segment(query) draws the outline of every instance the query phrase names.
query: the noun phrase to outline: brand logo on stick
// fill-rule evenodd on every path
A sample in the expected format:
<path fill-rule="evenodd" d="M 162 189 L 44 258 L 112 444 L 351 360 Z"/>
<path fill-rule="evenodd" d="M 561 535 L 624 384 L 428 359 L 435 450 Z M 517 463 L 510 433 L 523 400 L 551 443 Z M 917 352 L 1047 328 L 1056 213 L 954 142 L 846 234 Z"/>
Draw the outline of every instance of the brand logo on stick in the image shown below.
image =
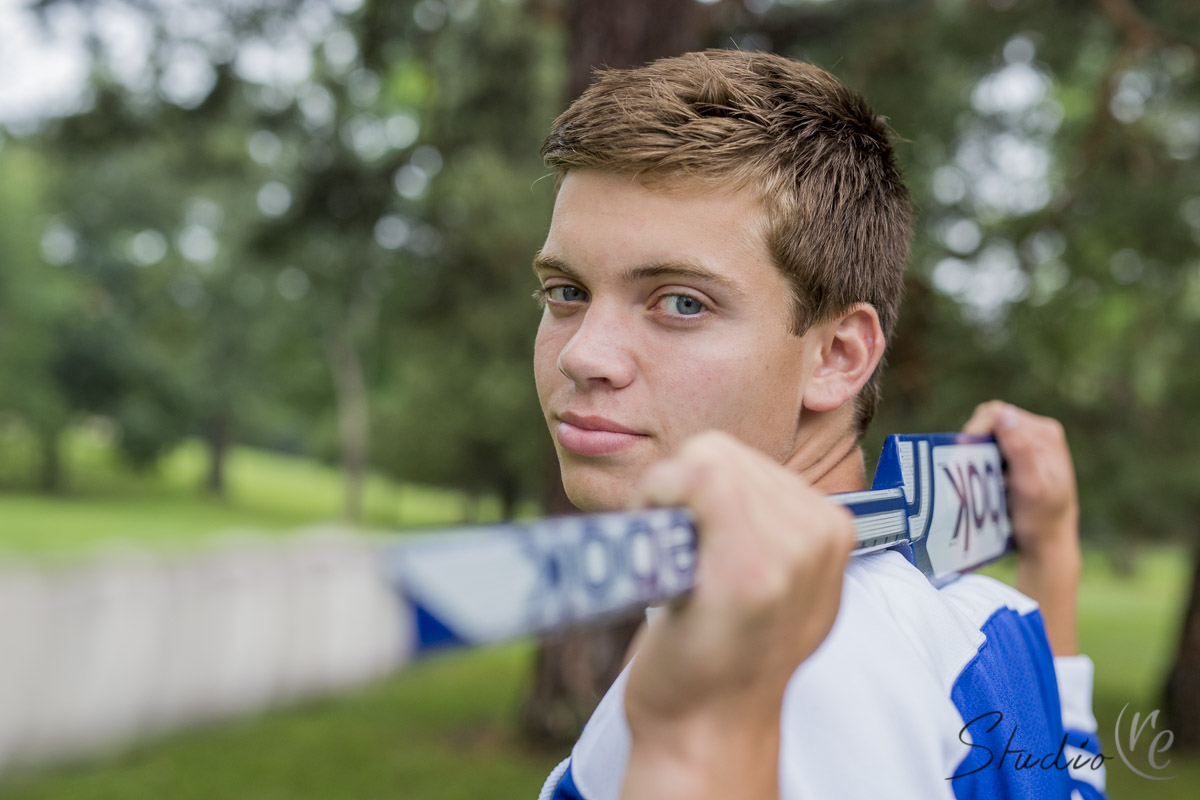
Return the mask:
<path fill-rule="evenodd" d="M 941 469 L 952 490 L 952 495 L 958 499 L 958 515 L 950 538 L 961 542 L 961 547 L 965 551 L 969 549 L 971 530 L 982 530 L 986 522 L 999 527 L 1006 510 L 1002 477 L 998 468 L 991 460 L 981 464 L 969 460 L 964 467 L 964 463 L 942 464 Z"/>
<path fill-rule="evenodd" d="M 526 604 L 531 622 L 538 626 L 585 618 L 635 602 L 646 603 L 672 596 L 691 585 L 694 563 L 694 538 L 690 524 L 680 515 L 665 511 L 672 516 L 668 524 L 652 525 L 645 520 L 617 515 L 589 520 L 576 529 L 554 531 L 547 535 L 527 537 L 523 547 L 526 558 L 536 566 L 537 578 Z"/>
<path fill-rule="evenodd" d="M 994 444 L 981 444 L 934 447 L 932 454 L 934 485 L 932 517 L 928 537 L 927 552 L 935 575 L 945 575 L 983 563 L 1005 552 L 1010 534 L 999 451 Z"/>

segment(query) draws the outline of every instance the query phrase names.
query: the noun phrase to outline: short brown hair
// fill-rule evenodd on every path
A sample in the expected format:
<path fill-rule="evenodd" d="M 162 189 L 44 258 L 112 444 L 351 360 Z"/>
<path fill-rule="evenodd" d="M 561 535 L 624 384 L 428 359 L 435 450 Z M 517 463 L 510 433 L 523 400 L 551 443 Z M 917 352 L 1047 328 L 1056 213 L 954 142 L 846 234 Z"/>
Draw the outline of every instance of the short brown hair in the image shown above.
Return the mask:
<path fill-rule="evenodd" d="M 759 194 L 767 213 L 766 245 L 794 289 L 794 333 L 798 334 L 861 301 L 876 308 L 886 342 L 894 330 L 911 236 L 911 205 L 894 157 L 885 120 L 874 115 L 863 99 L 820 68 L 771 54 L 710 50 L 661 60 L 633 70 L 600 70 L 594 82 L 554 123 L 541 152 L 561 181 L 572 168 L 634 174 L 645 182 L 673 186 L 694 184 L 748 188 Z M 856 429 L 860 437 L 876 412 L 882 361 L 856 399 Z"/>

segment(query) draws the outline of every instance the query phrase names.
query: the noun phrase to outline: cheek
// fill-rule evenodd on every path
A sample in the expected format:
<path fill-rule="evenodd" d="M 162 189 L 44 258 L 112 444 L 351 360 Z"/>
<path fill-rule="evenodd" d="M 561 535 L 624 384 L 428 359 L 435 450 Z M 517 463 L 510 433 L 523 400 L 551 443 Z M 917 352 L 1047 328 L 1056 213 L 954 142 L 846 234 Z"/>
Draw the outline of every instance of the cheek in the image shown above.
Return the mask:
<path fill-rule="evenodd" d="M 542 322 L 539 326 L 534 345 L 534 355 L 533 359 L 535 383 L 539 397 L 544 402 L 558 379 L 564 379 L 556 367 L 563 343 L 553 333 L 544 317 Z"/>
<path fill-rule="evenodd" d="M 707 341 L 703 347 L 692 348 L 669 359 L 659 360 L 654 369 L 656 379 L 651 381 L 664 428 L 675 445 L 694 433 L 714 428 L 732 432 L 737 428 L 739 418 L 747 412 L 751 393 L 746 390 L 756 384 L 757 367 L 744 357 L 746 351 L 727 340 Z"/>
<path fill-rule="evenodd" d="M 772 347 L 764 347 L 763 337 L 729 337 L 692 351 L 685 357 L 662 365 L 662 400 L 672 408 L 668 423 L 675 441 L 709 428 L 721 429 L 760 446 L 779 437 L 792 434 L 798 413 L 803 381 L 803 354 L 798 342 L 780 342 Z"/>

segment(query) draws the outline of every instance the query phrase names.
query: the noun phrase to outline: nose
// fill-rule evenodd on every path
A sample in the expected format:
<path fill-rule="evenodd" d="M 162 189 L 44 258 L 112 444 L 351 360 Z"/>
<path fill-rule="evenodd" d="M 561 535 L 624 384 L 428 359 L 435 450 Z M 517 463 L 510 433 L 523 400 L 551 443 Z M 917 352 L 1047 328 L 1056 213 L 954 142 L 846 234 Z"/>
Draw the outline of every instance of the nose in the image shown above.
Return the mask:
<path fill-rule="evenodd" d="M 622 320 L 617 309 L 605 309 L 594 301 L 585 313 L 577 329 L 560 352 L 557 362 L 559 371 L 581 389 L 598 387 L 604 385 L 617 389 L 625 387 L 632 382 L 636 373 L 636 364 L 632 351 L 631 320 Z"/>

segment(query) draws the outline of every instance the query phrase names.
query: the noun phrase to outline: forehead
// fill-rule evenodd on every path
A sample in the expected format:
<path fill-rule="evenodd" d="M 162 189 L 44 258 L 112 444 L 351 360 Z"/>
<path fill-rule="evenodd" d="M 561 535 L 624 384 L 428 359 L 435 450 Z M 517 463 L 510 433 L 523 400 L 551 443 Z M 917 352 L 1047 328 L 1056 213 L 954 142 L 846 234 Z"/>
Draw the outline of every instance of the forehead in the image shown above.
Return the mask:
<path fill-rule="evenodd" d="M 540 264 L 563 263 L 578 271 L 663 264 L 691 264 L 735 280 L 756 278 L 763 267 L 775 271 L 765 240 L 766 215 L 759 200 L 747 190 L 686 184 L 648 186 L 628 175 L 581 170 L 569 172 L 558 191 L 548 238 L 539 256 Z"/>

